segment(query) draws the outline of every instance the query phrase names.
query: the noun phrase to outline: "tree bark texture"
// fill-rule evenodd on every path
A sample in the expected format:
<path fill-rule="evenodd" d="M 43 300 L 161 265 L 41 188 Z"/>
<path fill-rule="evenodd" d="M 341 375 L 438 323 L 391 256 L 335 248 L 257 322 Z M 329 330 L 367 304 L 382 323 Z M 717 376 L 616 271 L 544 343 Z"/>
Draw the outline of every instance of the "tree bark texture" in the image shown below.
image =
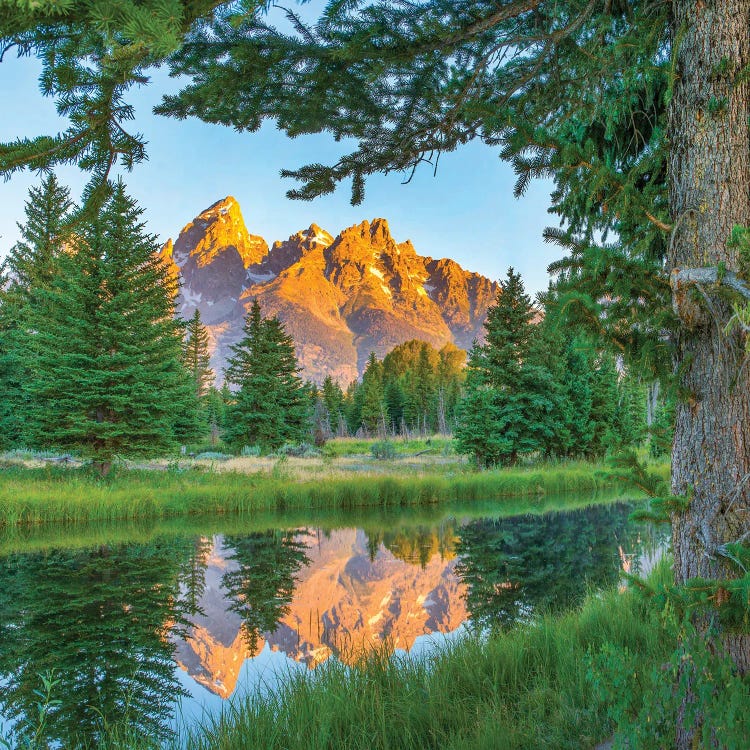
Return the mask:
<path fill-rule="evenodd" d="M 750 0 L 673 0 L 673 24 L 676 59 L 674 90 L 669 109 L 670 165 L 670 198 L 674 229 L 670 271 L 726 264 L 727 271 L 738 271 L 736 251 L 726 246 L 734 225 L 750 225 L 750 140 L 748 134 L 748 83 L 737 81 L 739 72 L 750 63 Z M 737 576 L 737 570 L 716 552 L 717 545 L 738 540 L 750 526 L 750 480 L 742 482 L 750 472 L 750 363 L 746 363 L 743 335 L 738 331 L 728 336 L 724 330 L 732 309 L 712 285 L 694 284 L 684 291 L 673 285 L 675 307 L 683 323 L 676 342 L 676 364 L 682 391 L 677 405 L 672 470 L 672 492 L 681 495 L 694 493 L 688 510 L 672 518 L 676 582 L 694 577 L 721 578 Z M 724 642 L 739 670 L 750 672 L 750 635 L 724 635 Z"/>

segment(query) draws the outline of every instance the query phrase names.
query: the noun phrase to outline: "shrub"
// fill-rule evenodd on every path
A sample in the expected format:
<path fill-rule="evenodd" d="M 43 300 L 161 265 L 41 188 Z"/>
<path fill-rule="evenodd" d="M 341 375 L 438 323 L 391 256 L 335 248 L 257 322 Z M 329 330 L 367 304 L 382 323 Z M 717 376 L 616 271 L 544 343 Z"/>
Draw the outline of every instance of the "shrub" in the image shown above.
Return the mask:
<path fill-rule="evenodd" d="M 374 458 L 382 460 L 392 459 L 396 457 L 396 449 L 392 442 L 385 440 L 374 443 L 371 447 L 371 452 Z"/>
<path fill-rule="evenodd" d="M 294 444 L 288 443 L 283 445 L 276 453 L 281 456 L 287 456 L 308 458 L 321 456 L 321 452 L 309 443 L 303 442 L 304 443 Z"/>

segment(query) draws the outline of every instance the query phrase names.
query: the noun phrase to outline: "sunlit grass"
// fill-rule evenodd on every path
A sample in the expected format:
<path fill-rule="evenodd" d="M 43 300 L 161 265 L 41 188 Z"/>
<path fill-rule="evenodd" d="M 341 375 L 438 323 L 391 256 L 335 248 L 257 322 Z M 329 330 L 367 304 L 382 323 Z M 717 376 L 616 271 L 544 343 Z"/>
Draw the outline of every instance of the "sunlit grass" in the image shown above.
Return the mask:
<path fill-rule="evenodd" d="M 482 501 L 517 496 L 539 496 L 573 491 L 589 493 L 607 486 L 608 482 L 601 474 L 602 467 L 594 464 L 578 463 L 478 472 L 417 472 L 409 468 L 395 468 L 387 474 L 353 473 L 345 477 L 321 475 L 315 478 L 295 475 L 293 468 L 283 462 L 269 470 L 250 474 L 239 472 L 121 470 L 112 477 L 100 479 L 86 470 L 54 468 L 32 469 L 9 468 L 0 472 L 0 527 L 54 523 L 102 522 L 229 513 L 242 514 L 291 509 L 344 509 L 370 507 L 396 508 L 454 501 Z"/>
<path fill-rule="evenodd" d="M 208 536 L 231 533 L 240 535 L 266 531 L 271 528 L 295 529 L 313 527 L 329 531 L 351 526 L 404 529 L 413 526 L 438 525 L 448 519 L 455 519 L 459 524 L 478 518 L 502 518 L 525 514 L 542 514 L 554 511 L 570 511 L 586 507 L 617 502 L 633 495 L 614 488 L 608 488 L 594 493 L 589 492 L 507 497 L 496 500 L 450 501 L 444 503 L 395 507 L 372 506 L 353 509 L 331 508 L 294 508 L 283 510 L 261 510 L 245 514 L 196 515 L 130 519 L 122 521 L 95 521 L 67 524 L 28 524 L 8 526 L 0 530 L 0 555 L 44 551 L 63 545 L 67 550 L 115 544 L 147 543 L 157 538 L 180 536 Z"/>
<path fill-rule="evenodd" d="M 422 453 L 426 455 L 455 455 L 455 441 L 451 437 L 443 435 L 435 435 L 428 437 L 411 438 L 399 437 L 392 438 L 387 441 L 397 455 L 406 456 Z M 379 438 L 336 438 L 327 442 L 322 449 L 322 453 L 327 456 L 335 457 L 359 455 L 370 455 L 374 444 L 384 441 Z"/>

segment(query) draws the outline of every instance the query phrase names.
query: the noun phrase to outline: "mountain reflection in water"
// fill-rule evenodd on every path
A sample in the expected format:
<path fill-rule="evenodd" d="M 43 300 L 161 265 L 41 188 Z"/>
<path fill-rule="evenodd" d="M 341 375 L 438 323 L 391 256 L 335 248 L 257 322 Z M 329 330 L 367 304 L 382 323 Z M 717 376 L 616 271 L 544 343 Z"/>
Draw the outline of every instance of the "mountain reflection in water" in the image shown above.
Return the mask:
<path fill-rule="evenodd" d="M 458 511 L 443 517 L 438 510 L 428 522 L 402 523 L 351 522 L 261 531 L 163 535 L 142 543 L 115 542 L 81 549 L 57 549 L 0 556 L 0 722 L 13 727 L 19 741 L 37 714 L 43 675 L 51 675 L 45 740 L 68 747 L 97 744 L 103 718 L 126 719 L 137 732 L 153 737 L 169 735 L 177 699 L 182 697 L 182 714 L 189 717 L 198 707 L 233 695 L 255 663 L 265 669 L 272 662 L 314 666 L 333 656 L 349 662 L 374 644 L 408 651 L 424 634 L 451 634 L 466 625 L 505 629 L 539 611 L 556 611 L 578 605 L 590 589 L 616 585 L 624 564 L 633 573 L 660 543 L 651 530 L 627 521 L 632 505 L 619 503 L 564 512 L 462 521 Z"/>

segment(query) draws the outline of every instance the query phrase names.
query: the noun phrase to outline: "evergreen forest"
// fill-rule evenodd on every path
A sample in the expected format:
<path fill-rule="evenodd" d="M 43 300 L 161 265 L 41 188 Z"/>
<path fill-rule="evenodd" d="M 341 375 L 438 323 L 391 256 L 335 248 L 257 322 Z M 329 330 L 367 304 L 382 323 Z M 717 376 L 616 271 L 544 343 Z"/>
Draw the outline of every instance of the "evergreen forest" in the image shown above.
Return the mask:
<path fill-rule="evenodd" d="M 552 288 L 535 302 L 525 293 L 522 278 L 510 268 L 486 317 L 485 338 L 467 353 L 448 342 L 439 349 L 416 339 L 397 345 L 380 360 L 371 352 L 361 379 L 342 385 L 328 376 L 320 385 L 301 379 L 293 341 L 277 317 L 265 317 L 256 299 L 248 308 L 242 337 L 233 347 L 219 390 L 210 363 L 210 338 L 198 311 L 186 322 L 175 315 L 177 284 L 159 257 L 157 240 L 144 232 L 143 213 L 119 182 L 94 222 L 78 218 L 68 191 L 52 175 L 32 189 L 27 202 L 22 241 L 12 251 L 3 267 L 4 280 L 0 300 L 0 381 L 3 390 L 1 439 L 4 448 L 76 453 L 91 459 L 105 474 L 115 459 L 174 454 L 180 446 L 249 454 L 285 450 L 298 452 L 336 437 L 375 437 L 385 441 L 401 436 L 455 435 L 455 447 L 482 467 L 515 464 L 521 458 L 593 458 L 648 444 L 653 452 L 662 452 L 669 438 L 659 434 L 655 410 L 647 410 L 652 385 L 608 350 L 597 346 L 586 330 L 563 325 L 559 313 L 559 294 Z M 669 406 L 660 399 L 656 406 L 663 411 Z"/>

